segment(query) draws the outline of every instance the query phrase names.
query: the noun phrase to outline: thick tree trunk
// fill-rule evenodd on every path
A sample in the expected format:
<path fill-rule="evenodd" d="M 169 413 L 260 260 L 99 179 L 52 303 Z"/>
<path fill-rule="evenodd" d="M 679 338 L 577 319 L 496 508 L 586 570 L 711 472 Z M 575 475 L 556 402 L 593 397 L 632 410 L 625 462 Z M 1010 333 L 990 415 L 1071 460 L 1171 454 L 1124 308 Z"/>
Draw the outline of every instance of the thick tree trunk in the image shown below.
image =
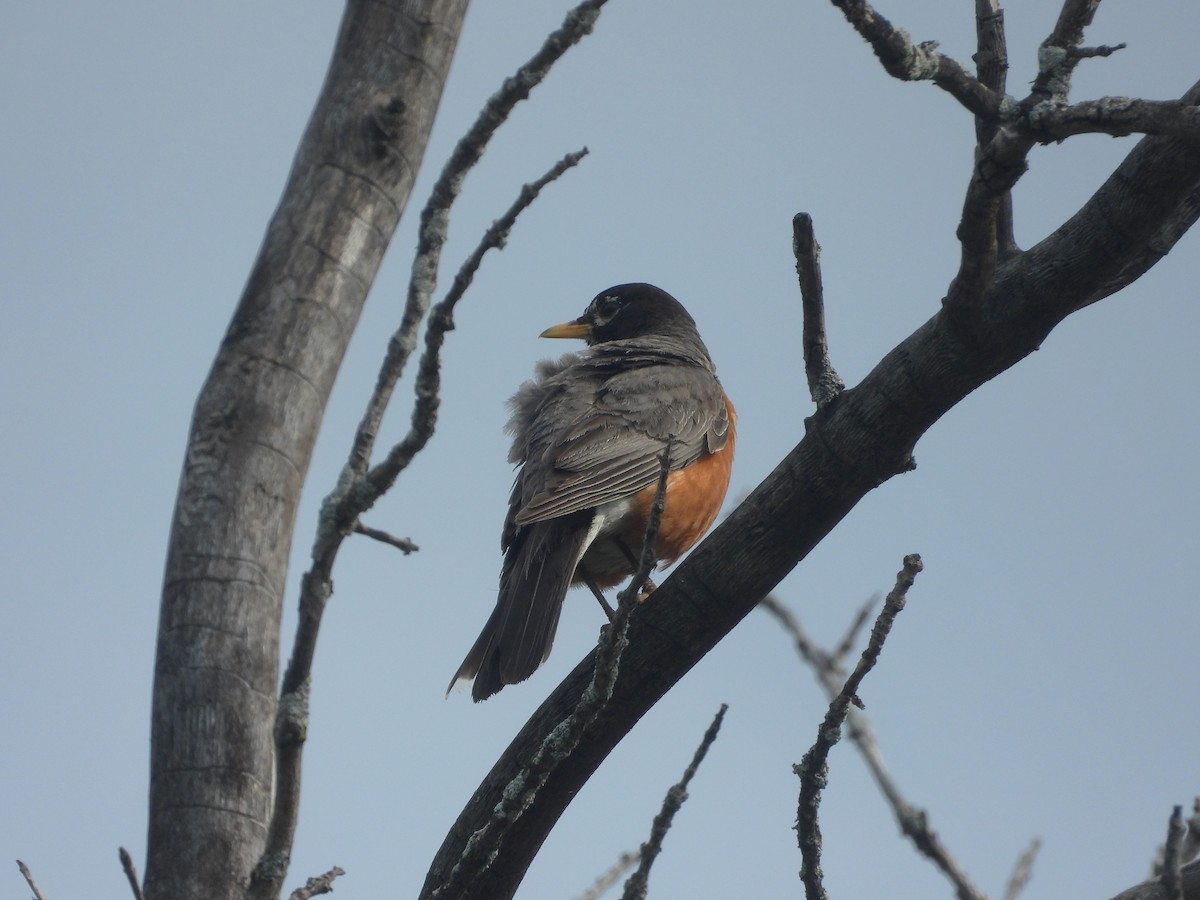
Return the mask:
<path fill-rule="evenodd" d="M 468 0 L 349 0 L 327 79 L 245 290 L 196 406 L 175 511 L 161 605 L 153 701 L 150 808 L 145 893 L 149 900 L 240 897 L 263 846 L 272 795 L 273 746 L 282 599 L 297 503 L 328 396 L 366 296 L 408 197 L 430 133 Z"/>

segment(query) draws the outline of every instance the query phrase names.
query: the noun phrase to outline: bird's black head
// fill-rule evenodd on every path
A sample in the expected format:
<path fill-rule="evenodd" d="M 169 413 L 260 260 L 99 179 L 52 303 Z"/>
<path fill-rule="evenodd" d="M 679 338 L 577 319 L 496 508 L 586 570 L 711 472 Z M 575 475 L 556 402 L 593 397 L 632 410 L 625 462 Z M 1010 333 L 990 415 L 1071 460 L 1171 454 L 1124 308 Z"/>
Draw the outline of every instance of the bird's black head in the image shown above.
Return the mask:
<path fill-rule="evenodd" d="M 682 336 L 696 334 L 695 322 L 681 304 L 663 290 L 647 283 L 629 283 L 615 286 L 599 293 L 591 302 L 582 316 L 575 320 L 545 330 L 542 337 L 571 337 L 582 338 L 590 345 L 612 341 L 654 335 Z"/>

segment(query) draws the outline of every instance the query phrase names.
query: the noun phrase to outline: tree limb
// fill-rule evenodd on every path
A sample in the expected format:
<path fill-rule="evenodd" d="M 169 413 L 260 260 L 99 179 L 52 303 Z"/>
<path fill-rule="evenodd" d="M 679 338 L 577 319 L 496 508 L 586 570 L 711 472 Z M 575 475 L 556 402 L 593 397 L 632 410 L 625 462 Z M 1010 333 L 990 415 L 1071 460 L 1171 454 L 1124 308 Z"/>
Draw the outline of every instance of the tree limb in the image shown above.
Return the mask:
<path fill-rule="evenodd" d="M 33 894 L 35 900 L 47 900 L 41 891 L 33 877 L 30 869 L 20 860 L 16 861 L 19 870 Z"/>
<path fill-rule="evenodd" d="M 355 436 L 349 462 L 350 470 L 360 476 L 367 472 L 376 435 L 392 393 L 407 361 L 416 346 L 418 329 L 428 310 L 436 285 L 442 247 L 445 241 L 450 209 L 461 190 L 466 174 L 477 163 L 494 133 L 506 120 L 517 103 L 527 98 L 531 90 L 543 81 L 555 63 L 573 46 L 590 33 L 606 0 L 585 0 L 567 13 L 562 25 L 547 38 L 538 52 L 518 69 L 485 104 L 475 122 L 459 142 L 444 166 L 421 213 L 418 244 L 411 271 L 406 304 L 401 323 L 389 343 L 376 386 Z"/>
<path fill-rule="evenodd" d="M 322 875 L 309 878 L 304 886 L 296 889 L 289 896 L 289 900 L 311 900 L 312 897 L 333 892 L 333 881 L 346 873 L 339 867 L 335 866 Z"/>
<path fill-rule="evenodd" d="M 1175 806 L 1169 820 L 1167 840 L 1164 845 L 1161 878 L 1168 900 L 1185 900 L 1180 865 L 1180 851 L 1188 829 L 1183 819 L 1181 806 Z"/>
<path fill-rule="evenodd" d="M 858 664 L 836 693 L 818 730 L 817 738 L 794 770 L 801 780 L 796 827 L 799 846 L 803 860 L 800 875 L 808 900 L 827 900 L 820 862 L 822 843 L 818 817 L 820 800 L 828 778 L 827 754 L 841 738 L 841 730 L 852 705 L 860 709 L 863 705 L 857 694 L 860 684 L 876 663 L 896 618 L 905 606 L 907 592 L 923 567 L 919 555 L 913 554 L 905 557 L 894 588 L 887 597 L 873 627 L 868 645 L 861 654 Z M 968 900 L 980 900 L 973 896 Z"/>
<path fill-rule="evenodd" d="M 251 897 L 255 900 L 272 900 L 277 897 L 286 871 L 299 814 L 300 771 L 308 724 L 309 681 L 323 612 L 333 591 L 332 572 L 339 548 L 348 531 L 335 524 L 349 515 L 355 523 L 359 513 L 375 502 L 432 435 L 440 387 L 440 350 L 445 333 L 451 326 L 453 305 L 461 298 L 486 250 L 501 247 L 517 217 L 535 200 L 542 187 L 573 166 L 583 157 L 583 152 L 569 154 L 537 182 L 524 186 L 517 200 L 504 215 L 492 225 L 460 271 L 449 294 L 435 308 L 427 332 L 427 349 L 422 359 L 412 431 L 389 455 L 388 459 L 357 481 L 369 486 L 362 490 L 343 490 L 344 484 L 324 503 L 313 552 L 313 565 L 301 579 L 300 616 L 289 662 L 283 678 L 275 732 L 276 754 L 276 780 L 275 803 L 264 853 L 251 878 Z M 365 504 L 362 509 L 341 506 L 348 502 Z"/>
<path fill-rule="evenodd" d="M 688 797 L 687 788 L 719 732 L 728 706 L 722 703 L 680 781 L 669 789 L 660 810 L 653 821 L 650 838 L 640 847 L 638 868 L 626 882 L 621 900 L 645 900 L 648 890 L 648 880 L 651 867 L 661 850 L 663 841 L 672 824 L 674 817 Z"/>
<path fill-rule="evenodd" d="M 1112 898 L 1112 900 L 1173 900 L 1161 878 L 1157 877 L 1124 891 Z M 1180 873 L 1184 900 L 1200 900 L 1200 861 L 1196 861 L 1181 868 Z"/>
<path fill-rule="evenodd" d="M 902 833 L 911 840 L 915 848 L 941 871 L 955 887 L 956 896 L 962 900 L 980 900 L 983 896 L 971 882 L 965 872 L 931 826 L 927 812 L 906 799 L 887 769 L 867 717 L 860 710 L 850 709 L 847 716 L 847 732 L 893 812 Z M 810 638 L 799 620 L 785 604 L 768 594 L 759 604 L 777 619 L 792 639 L 799 655 L 812 669 L 831 702 L 838 694 L 847 678 L 841 662 L 843 642 L 835 653 L 827 653 Z M 869 605 L 859 613 L 850 632 L 855 633 L 864 613 L 869 613 Z"/>
<path fill-rule="evenodd" d="M 384 531 L 364 525 L 358 521 L 353 528 L 354 533 L 363 535 L 401 550 L 406 556 L 418 551 L 419 547 L 409 538 L 398 538 Z"/>
<path fill-rule="evenodd" d="M 841 393 L 845 385 L 834 369 L 829 357 L 824 314 L 823 289 L 820 267 L 820 247 L 816 240 L 811 215 L 800 213 L 793 218 L 793 249 L 802 297 L 803 321 L 802 344 L 806 375 L 811 398 L 817 407 L 821 408 Z"/>
<path fill-rule="evenodd" d="M 504 853 L 493 862 L 486 878 L 442 896 L 496 900 L 512 896 L 533 856 L 567 804 L 624 734 L 834 527 L 865 494 L 910 466 L 912 448 L 923 433 L 960 400 L 1037 349 L 1048 333 L 1069 314 L 1114 292 L 1150 268 L 1200 215 L 1200 148 L 1171 137 L 1145 137 L 1083 208 L 1049 237 L 1018 257 L 998 263 L 994 281 L 968 317 L 974 326 L 962 328 L 951 302 L 884 357 L 859 385 L 846 391 L 807 421 L 804 439 L 749 496 L 657 588 L 654 603 L 641 604 L 631 615 L 628 647 L 609 702 L 589 728 L 588 737 L 560 765 L 508 835 Z M 594 656 L 589 654 L 538 709 L 473 795 L 441 847 L 429 871 L 422 896 L 430 898 L 446 878 L 470 836 L 486 821 L 510 778 L 578 702 L 590 682 Z"/>
<path fill-rule="evenodd" d="M 601 874 L 591 886 L 575 900 L 599 900 L 608 889 L 617 882 L 626 871 L 637 863 L 639 857 L 636 852 L 624 852 L 608 870 Z"/>
<path fill-rule="evenodd" d="M 135 900 L 144 900 L 144 895 L 141 888 L 133 859 L 129 852 L 123 847 L 119 847 L 119 859 L 121 863 L 123 871 L 130 885 L 131 891 Z"/>
<path fill-rule="evenodd" d="M 1019 857 L 1006 886 L 1002 900 L 1016 900 L 1027 885 L 1031 879 L 1034 864 L 1041 847 L 1041 842 L 1040 838 L 1034 838 L 1027 849 Z"/>

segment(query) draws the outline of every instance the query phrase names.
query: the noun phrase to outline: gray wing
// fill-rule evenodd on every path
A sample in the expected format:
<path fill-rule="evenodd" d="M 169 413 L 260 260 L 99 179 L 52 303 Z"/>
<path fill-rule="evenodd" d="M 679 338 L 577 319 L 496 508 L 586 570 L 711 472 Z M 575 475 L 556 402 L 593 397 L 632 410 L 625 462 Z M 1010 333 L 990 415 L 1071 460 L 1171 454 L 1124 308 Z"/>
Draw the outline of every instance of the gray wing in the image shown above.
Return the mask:
<path fill-rule="evenodd" d="M 579 358 L 539 384 L 526 387 L 538 396 L 522 391 L 514 399 L 514 427 L 523 426 L 525 440 L 519 454 L 525 462 L 514 491 L 509 524 L 518 526 L 571 514 L 631 494 L 656 482 L 668 438 L 672 439 L 670 469 L 678 469 L 723 446 L 728 433 L 728 414 L 722 389 L 711 369 L 668 356 L 658 359 L 640 354 L 618 360 Z"/>

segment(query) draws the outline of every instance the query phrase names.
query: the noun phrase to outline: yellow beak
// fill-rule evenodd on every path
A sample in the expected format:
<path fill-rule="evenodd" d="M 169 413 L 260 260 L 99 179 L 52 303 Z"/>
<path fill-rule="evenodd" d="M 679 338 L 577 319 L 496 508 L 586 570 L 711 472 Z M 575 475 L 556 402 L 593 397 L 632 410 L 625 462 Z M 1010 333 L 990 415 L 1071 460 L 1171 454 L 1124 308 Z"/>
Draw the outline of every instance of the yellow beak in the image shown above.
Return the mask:
<path fill-rule="evenodd" d="M 578 319 L 552 326 L 541 333 L 538 337 L 547 338 L 574 338 L 587 340 L 590 336 L 592 329 L 591 324 L 581 323 Z"/>

